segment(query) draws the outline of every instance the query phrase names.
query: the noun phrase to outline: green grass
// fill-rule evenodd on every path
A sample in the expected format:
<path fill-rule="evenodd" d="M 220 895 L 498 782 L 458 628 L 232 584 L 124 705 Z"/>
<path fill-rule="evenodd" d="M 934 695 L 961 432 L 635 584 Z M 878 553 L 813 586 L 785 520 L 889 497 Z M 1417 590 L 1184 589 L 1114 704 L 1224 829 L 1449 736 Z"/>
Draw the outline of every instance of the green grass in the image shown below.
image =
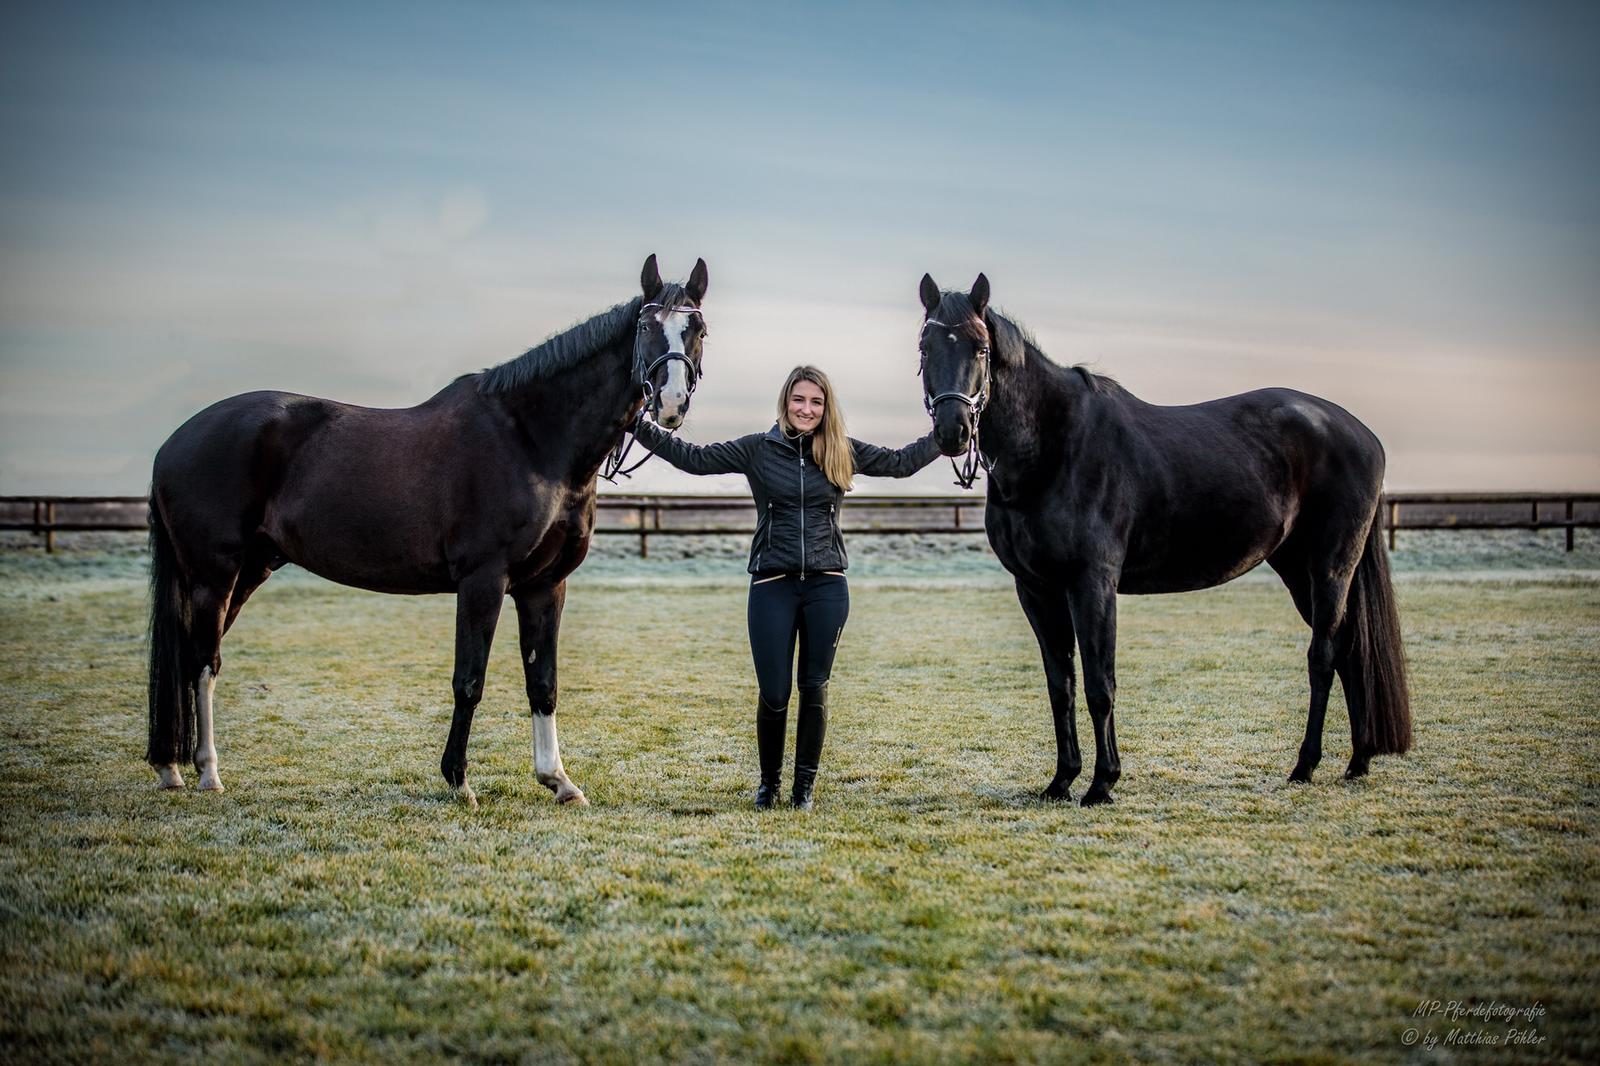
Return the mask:
<path fill-rule="evenodd" d="M 1425 575 L 1400 584 L 1414 685 L 1418 750 L 1353 784 L 1339 779 L 1350 741 L 1336 696 L 1317 783 L 1287 786 L 1304 719 L 1304 632 L 1281 588 L 1258 580 L 1200 594 L 1122 600 L 1118 720 L 1125 773 L 1112 808 L 1039 803 L 1055 758 L 1038 654 L 1011 591 L 1000 583 L 858 584 L 833 686 L 834 712 L 814 813 L 752 812 L 754 694 L 739 585 L 573 581 L 561 644 L 563 757 L 594 806 L 560 809 L 533 779 L 512 612 L 504 618 L 469 756 L 479 810 L 457 803 L 436 771 L 448 724 L 452 601 L 372 596 L 305 579 L 269 582 L 230 635 L 217 702 L 224 795 L 156 793 L 143 756 L 143 589 L 128 573 L 0 560 L 0 1051 L 7 1060 L 329 1059 L 367 1061 L 940 1061 L 1497 1060 L 1600 1058 L 1600 824 L 1596 725 L 1600 592 L 1591 577 L 1462 582 Z M 1505 1033 L 1509 1023 L 1411 1017 L 1421 1000 L 1540 1005 L 1539 1046 L 1407 1049 L 1404 1030 Z"/>

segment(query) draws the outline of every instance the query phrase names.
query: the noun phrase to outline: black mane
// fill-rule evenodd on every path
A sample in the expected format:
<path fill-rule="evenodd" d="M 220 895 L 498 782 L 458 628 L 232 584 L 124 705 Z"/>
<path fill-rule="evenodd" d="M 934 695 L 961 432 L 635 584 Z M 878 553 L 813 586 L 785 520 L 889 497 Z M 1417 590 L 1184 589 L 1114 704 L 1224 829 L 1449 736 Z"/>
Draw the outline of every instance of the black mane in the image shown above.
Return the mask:
<path fill-rule="evenodd" d="M 943 294 L 936 317 L 973 342 L 989 344 L 996 359 L 1010 366 L 1022 366 L 1030 350 L 1049 366 L 1078 373 L 1087 387 L 1098 394 L 1121 390 L 1120 384 L 1111 377 L 1094 373 L 1081 363 L 1066 367 L 1056 363 L 1047 356 L 1027 329 L 992 308 L 986 310 L 983 323 L 974 315 L 968 294 L 948 291 Z"/>
<path fill-rule="evenodd" d="M 512 391 L 533 382 L 549 378 L 582 362 L 601 350 L 617 345 L 633 334 L 644 302 L 643 297 L 635 297 L 549 338 L 514 359 L 483 371 L 478 384 L 480 393 L 491 394 Z M 666 284 L 652 302 L 673 306 L 687 300 L 683 288 L 676 284 Z"/>

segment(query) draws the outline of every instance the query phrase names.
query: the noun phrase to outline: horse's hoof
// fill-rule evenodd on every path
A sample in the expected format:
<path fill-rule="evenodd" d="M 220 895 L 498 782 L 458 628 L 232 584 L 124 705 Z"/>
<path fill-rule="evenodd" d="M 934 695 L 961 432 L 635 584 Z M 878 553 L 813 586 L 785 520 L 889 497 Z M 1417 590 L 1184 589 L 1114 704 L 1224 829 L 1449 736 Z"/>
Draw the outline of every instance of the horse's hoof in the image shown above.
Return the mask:
<path fill-rule="evenodd" d="M 198 791 L 222 793 L 226 790 L 218 777 L 202 777 L 197 787 Z"/>
<path fill-rule="evenodd" d="M 1087 807 L 1112 804 L 1115 800 L 1109 789 L 1091 788 L 1081 801 L 1082 807 Z"/>
<path fill-rule="evenodd" d="M 588 806 L 589 802 L 583 793 L 573 786 L 570 791 L 563 790 L 556 795 L 556 801 L 561 805 L 570 805 L 584 807 Z"/>
<path fill-rule="evenodd" d="M 1310 784 L 1312 779 L 1312 775 L 1311 771 L 1297 766 L 1288 777 L 1288 781 L 1293 784 Z"/>
<path fill-rule="evenodd" d="M 172 766 L 158 768 L 158 781 L 156 786 L 157 790 L 166 791 L 175 791 L 182 790 L 185 786 L 184 779 L 176 767 Z"/>
<path fill-rule="evenodd" d="M 1065 801 L 1070 802 L 1072 798 L 1068 786 L 1057 782 L 1053 782 L 1041 792 L 1040 799 L 1044 801 Z"/>
<path fill-rule="evenodd" d="M 1369 766 L 1365 763 L 1359 764 L 1352 762 L 1345 772 L 1344 776 L 1346 780 L 1354 780 L 1368 775 L 1369 771 Z"/>
<path fill-rule="evenodd" d="M 479 806 L 478 799 L 473 789 L 464 782 L 455 789 L 456 794 L 463 803 L 471 810 L 477 810 Z"/>

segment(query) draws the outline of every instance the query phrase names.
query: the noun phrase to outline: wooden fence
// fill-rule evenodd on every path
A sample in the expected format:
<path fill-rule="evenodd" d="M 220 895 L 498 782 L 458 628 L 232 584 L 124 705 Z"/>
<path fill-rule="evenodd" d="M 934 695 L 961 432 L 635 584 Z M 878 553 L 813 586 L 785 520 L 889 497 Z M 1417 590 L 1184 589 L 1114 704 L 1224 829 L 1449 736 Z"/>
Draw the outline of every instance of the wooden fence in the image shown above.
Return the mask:
<path fill-rule="evenodd" d="M 1567 551 L 1574 550 L 1574 529 L 1600 528 L 1600 493 L 1464 493 L 1394 492 L 1385 496 L 1391 550 L 1398 530 L 1564 529 Z M 647 556 L 650 537 L 681 535 L 749 535 L 756 525 L 753 501 L 747 496 L 670 495 L 604 495 L 599 496 L 596 533 L 638 537 L 641 556 Z M 148 529 L 146 497 L 0 496 L 0 530 L 28 532 L 43 537 L 46 550 L 54 552 L 56 532 L 133 531 Z M 976 493 L 971 495 L 903 496 L 850 495 L 844 526 L 852 534 L 973 534 L 982 532 L 984 497 Z"/>

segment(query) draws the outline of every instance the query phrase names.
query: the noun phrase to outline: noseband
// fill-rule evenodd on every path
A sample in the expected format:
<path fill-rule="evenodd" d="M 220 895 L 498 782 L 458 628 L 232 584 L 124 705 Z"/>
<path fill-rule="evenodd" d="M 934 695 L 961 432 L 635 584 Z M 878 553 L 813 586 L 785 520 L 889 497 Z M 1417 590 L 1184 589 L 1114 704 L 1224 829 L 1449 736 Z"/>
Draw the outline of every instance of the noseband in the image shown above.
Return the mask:
<path fill-rule="evenodd" d="M 599 476 L 615 484 L 617 476 L 629 477 L 656 453 L 649 449 L 643 459 L 626 470 L 621 469 L 635 440 L 634 430 L 655 407 L 657 396 L 652 379 L 658 369 L 673 361 L 680 361 L 686 367 L 688 396 L 692 396 L 702 375 L 685 353 L 670 350 L 653 360 L 649 360 L 646 343 L 649 333 L 649 320 L 664 312 L 689 314 L 703 316 L 699 308 L 685 305 L 671 306 L 658 303 L 648 303 L 641 306 L 635 337 L 632 377 L 633 384 L 642 390 L 644 401 L 621 438 L 608 455 Z M 709 332 L 703 331 L 702 338 Z"/>
<path fill-rule="evenodd" d="M 990 349 L 985 343 L 976 350 L 976 358 L 982 369 L 982 380 L 976 392 L 971 394 L 951 390 L 930 396 L 924 379 L 924 406 L 931 419 L 939 403 L 952 399 L 962 401 L 969 409 L 972 427 L 968 448 L 960 465 L 954 456 L 950 457 L 959 488 L 972 489 L 979 467 L 987 474 L 992 471 L 993 463 L 983 454 L 979 445 L 979 432 L 981 416 L 989 400 L 991 378 L 989 364 Z M 931 325 L 953 330 L 958 327 L 929 317 L 924 323 L 924 331 Z M 924 377 L 927 355 L 924 347 L 918 373 Z"/>

